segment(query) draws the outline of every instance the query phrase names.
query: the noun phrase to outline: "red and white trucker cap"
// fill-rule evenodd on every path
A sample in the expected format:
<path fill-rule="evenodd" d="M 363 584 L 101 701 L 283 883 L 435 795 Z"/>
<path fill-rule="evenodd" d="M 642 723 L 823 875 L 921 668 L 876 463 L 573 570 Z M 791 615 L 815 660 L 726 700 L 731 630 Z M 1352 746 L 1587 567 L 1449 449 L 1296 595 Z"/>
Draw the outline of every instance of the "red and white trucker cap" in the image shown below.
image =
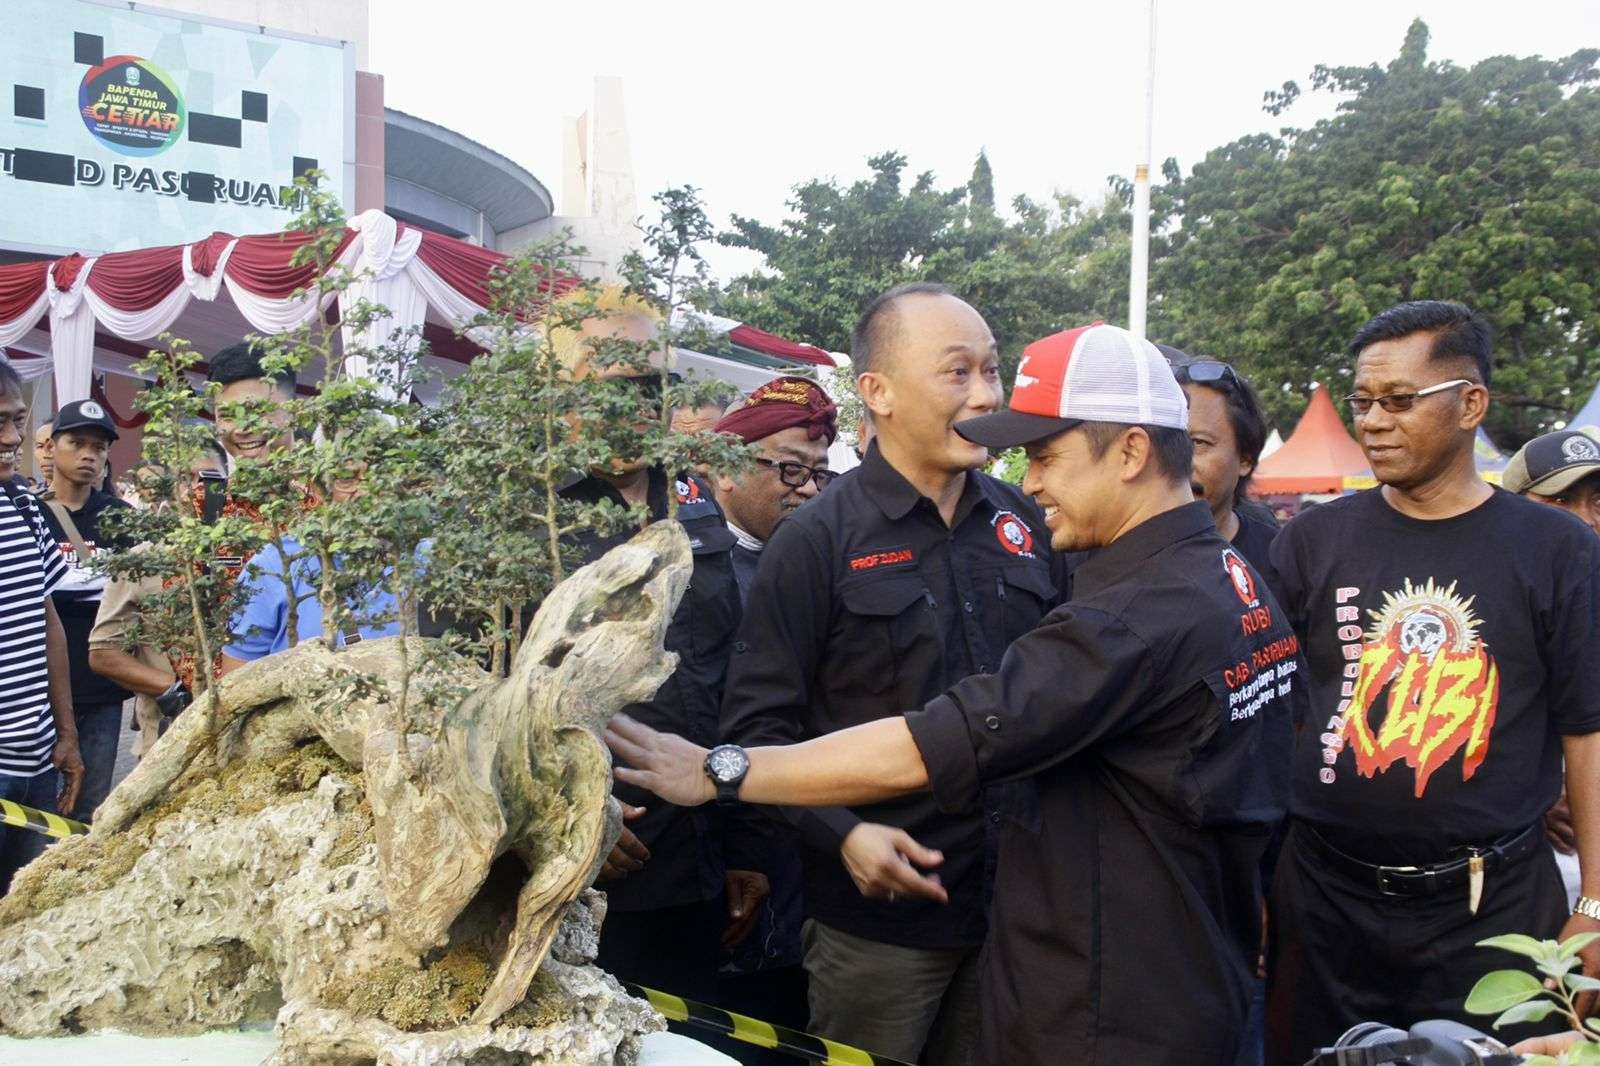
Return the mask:
<path fill-rule="evenodd" d="M 1169 365 L 1155 345 L 1120 328 L 1099 322 L 1042 338 L 1024 348 L 1007 410 L 956 423 L 955 430 L 966 439 L 987 448 L 1006 449 L 1045 439 L 1090 421 L 1188 429 L 1187 400 Z"/>

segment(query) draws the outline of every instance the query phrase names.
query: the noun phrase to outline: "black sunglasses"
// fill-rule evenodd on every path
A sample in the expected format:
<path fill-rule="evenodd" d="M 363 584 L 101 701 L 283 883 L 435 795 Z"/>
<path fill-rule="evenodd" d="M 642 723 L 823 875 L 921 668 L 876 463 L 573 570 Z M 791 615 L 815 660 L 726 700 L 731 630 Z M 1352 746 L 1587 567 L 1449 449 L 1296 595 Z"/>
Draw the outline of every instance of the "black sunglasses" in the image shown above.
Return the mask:
<path fill-rule="evenodd" d="M 776 469 L 780 480 L 784 485 L 793 488 L 802 487 L 808 481 L 813 481 L 819 491 L 824 490 L 839 476 L 840 472 L 816 468 L 792 461 L 776 461 L 759 457 L 754 460 L 757 464 Z"/>
<path fill-rule="evenodd" d="M 1237 373 L 1230 364 L 1216 360 L 1199 360 L 1194 362 L 1173 364 L 1172 368 L 1175 376 L 1180 384 L 1191 383 L 1209 385 L 1224 385 L 1231 388 L 1239 385 L 1240 379 Z"/>

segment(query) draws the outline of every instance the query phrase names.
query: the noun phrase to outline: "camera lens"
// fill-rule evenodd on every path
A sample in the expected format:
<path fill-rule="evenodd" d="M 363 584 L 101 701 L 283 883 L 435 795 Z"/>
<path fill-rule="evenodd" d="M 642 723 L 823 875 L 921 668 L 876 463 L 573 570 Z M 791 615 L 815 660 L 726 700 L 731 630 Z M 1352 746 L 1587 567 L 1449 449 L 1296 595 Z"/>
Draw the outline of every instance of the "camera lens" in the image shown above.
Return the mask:
<path fill-rule="evenodd" d="M 1398 1041 L 1409 1040 L 1409 1033 L 1378 1022 L 1364 1022 L 1353 1027 L 1340 1036 L 1333 1046 L 1338 1049 L 1351 1048 L 1370 1048 Z"/>

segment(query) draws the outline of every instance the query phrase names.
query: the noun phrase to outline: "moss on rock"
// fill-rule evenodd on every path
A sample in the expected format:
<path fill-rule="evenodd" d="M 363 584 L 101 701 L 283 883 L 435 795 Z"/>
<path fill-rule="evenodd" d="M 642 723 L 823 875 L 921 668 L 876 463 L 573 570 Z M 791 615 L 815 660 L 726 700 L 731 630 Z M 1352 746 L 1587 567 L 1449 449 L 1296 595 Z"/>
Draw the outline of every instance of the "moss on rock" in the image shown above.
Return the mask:
<path fill-rule="evenodd" d="M 124 832 L 100 836 L 73 837 L 57 843 L 15 877 L 10 893 L 0 899 L 0 929 L 82 896 L 111 888 L 127 875 L 152 844 L 158 825 L 176 818 L 211 824 L 229 817 L 247 816 L 315 788 L 325 775 L 336 773 L 362 795 L 362 776 L 318 738 L 271 760 L 246 760 L 226 768 L 218 778 L 205 778 L 146 812 Z M 371 836 L 371 809 L 364 798 L 353 804 L 346 825 L 341 826 L 336 851 L 346 864 L 355 861 Z"/>

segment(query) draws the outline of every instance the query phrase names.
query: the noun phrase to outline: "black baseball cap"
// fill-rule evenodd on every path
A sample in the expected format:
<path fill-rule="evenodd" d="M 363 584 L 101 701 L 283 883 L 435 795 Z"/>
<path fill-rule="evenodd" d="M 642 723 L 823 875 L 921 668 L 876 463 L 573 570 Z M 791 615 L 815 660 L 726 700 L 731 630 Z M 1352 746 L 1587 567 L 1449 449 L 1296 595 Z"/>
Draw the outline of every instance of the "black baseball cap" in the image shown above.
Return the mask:
<path fill-rule="evenodd" d="M 1502 487 L 1519 494 L 1531 492 L 1544 496 L 1557 496 L 1588 475 L 1600 470 L 1600 442 L 1579 430 L 1565 430 L 1538 436 L 1527 443 L 1512 457 L 1502 475 Z"/>
<path fill-rule="evenodd" d="M 61 408 L 53 421 L 52 438 L 68 431 L 90 428 L 95 428 L 104 432 L 113 441 L 119 439 L 113 420 L 101 404 L 91 399 L 71 402 Z"/>

